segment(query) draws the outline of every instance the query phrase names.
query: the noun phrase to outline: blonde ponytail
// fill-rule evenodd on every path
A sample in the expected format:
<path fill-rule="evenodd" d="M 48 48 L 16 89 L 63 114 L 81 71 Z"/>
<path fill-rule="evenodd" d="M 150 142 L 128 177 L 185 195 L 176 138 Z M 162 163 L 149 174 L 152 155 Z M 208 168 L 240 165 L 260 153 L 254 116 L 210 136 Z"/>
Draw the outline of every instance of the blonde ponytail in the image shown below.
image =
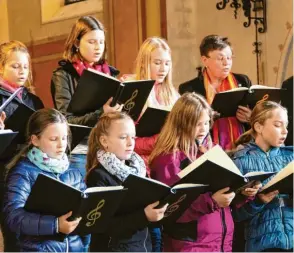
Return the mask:
<path fill-rule="evenodd" d="M 235 142 L 235 147 L 237 147 L 239 145 L 245 144 L 249 143 L 254 137 L 253 132 L 253 130 L 251 129 L 245 132 L 240 136 L 239 137 Z"/>

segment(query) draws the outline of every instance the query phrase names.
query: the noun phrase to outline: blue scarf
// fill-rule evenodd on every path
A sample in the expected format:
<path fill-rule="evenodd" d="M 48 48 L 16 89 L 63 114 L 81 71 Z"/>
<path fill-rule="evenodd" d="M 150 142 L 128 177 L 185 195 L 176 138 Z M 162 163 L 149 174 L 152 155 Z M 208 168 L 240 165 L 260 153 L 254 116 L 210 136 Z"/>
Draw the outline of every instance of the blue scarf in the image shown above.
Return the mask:
<path fill-rule="evenodd" d="M 27 158 L 35 165 L 39 168 L 44 171 L 53 173 L 60 174 L 64 172 L 68 169 L 69 165 L 69 163 L 67 155 L 65 153 L 61 159 L 56 159 L 48 157 L 49 156 L 36 147 L 33 147 L 33 148 L 29 150 L 27 154 Z"/>

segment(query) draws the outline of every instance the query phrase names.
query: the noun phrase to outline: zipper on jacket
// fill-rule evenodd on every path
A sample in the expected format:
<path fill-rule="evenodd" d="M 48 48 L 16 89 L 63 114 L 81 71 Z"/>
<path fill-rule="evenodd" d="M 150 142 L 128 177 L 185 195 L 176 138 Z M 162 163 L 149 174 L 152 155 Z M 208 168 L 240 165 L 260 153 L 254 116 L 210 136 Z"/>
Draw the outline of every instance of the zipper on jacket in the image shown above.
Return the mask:
<path fill-rule="evenodd" d="M 281 216 L 281 221 L 283 228 L 286 240 L 286 248 L 287 250 L 289 246 L 287 245 L 289 245 L 288 238 L 286 233 L 284 224 L 283 220 L 283 216 L 282 207 L 281 206 L 279 207 Z"/>
<path fill-rule="evenodd" d="M 64 239 L 66 240 L 66 252 L 69 252 L 69 247 L 68 238 Z"/>
<path fill-rule="evenodd" d="M 148 227 L 147 226 L 146 232 L 146 236 L 144 240 L 143 245 L 146 253 L 147 251 L 148 253 L 146 245 L 146 241 L 148 237 L 148 233 L 149 233 Z"/>
<path fill-rule="evenodd" d="M 221 208 L 221 212 L 222 226 L 223 230 L 222 239 L 221 248 L 221 252 L 225 252 L 224 249 L 224 243 L 227 231 L 227 229 L 225 221 L 225 215 L 224 208 Z"/>

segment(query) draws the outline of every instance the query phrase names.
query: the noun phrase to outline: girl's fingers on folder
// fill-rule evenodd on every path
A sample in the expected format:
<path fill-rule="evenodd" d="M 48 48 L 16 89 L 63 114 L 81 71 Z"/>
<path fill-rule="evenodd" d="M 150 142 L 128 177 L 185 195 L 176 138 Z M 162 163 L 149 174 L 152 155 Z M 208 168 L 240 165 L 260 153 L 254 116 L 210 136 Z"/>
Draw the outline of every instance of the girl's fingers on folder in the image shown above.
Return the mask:
<path fill-rule="evenodd" d="M 252 188 L 247 188 L 241 192 L 242 194 L 242 195 L 250 197 L 252 197 L 256 195 L 258 191 L 258 189 Z"/>
<path fill-rule="evenodd" d="M 78 225 L 81 219 L 82 218 L 78 218 L 72 221 L 67 221 L 67 220 L 72 214 L 72 210 L 64 215 L 60 216 L 58 219 L 58 231 L 62 233 L 67 234 L 71 233 Z"/>
<path fill-rule="evenodd" d="M 262 183 L 258 181 L 258 184 L 256 184 L 252 187 L 255 189 L 259 189 L 258 190 L 262 187 Z"/>
<path fill-rule="evenodd" d="M 164 214 L 165 211 L 168 205 L 167 203 L 164 207 L 163 207 L 159 209 L 155 209 L 156 205 L 157 207 L 159 203 L 159 201 L 157 201 L 147 206 L 144 210 L 147 220 L 151 222 L 155 222 L 161 220 L 163 218 Z"/>
<path fill-rule="evenodd" d="M 6 117 L 6 115 L 4 111 L 3 111 L 0 116 L 0 130 L 5 128 L 4 122 Z"/>
<path fill-rule="evenodd" d="M 110 106 L 111 103 L 113 99 L 113 97 L 109 98 L 107 102 L 103 105 L 103 111 L 106 113 L 110 112 L 121 111 L 123 106 L 123 105 L 116 104 L 116 105 L 112 107 L 113 106 Z"/>
<path fill-rule="evenodd" d="M 3 122 L 6 118 L 6 114 L 3 110 L 0 116 L 0 118 Z"/>
<path fill-rule="evenodd" d="M 257 194 L 259 190 L 262 186 L 261 182 L 259 181 L 255 181 L 255 184 L 251 187 L 245 188 L 241 193 L 245 196 L 249 197 L 253 197 Z"/>
<path fill-rule="evenodd" d="M 216 192 L 212 195 L 212 199 L 217 203 L 219 207 L 225 207 L 229 206 L 231 202 L 234 198 L 235 196 L 235 192 L 225 193 L 228 192 L 230 188 L 228 187 L 225 188 L 220 190 Z"/>
<path fill-rule="evenodd" d="M 261 193 L 257 195 L 262 202 L 266 204 L 267 203 L 271 202 L 279 193 L 279 191 L 277 190 L 270 192 L 266 194 L 263 194 Z"/>
<path fill-rule="evenodd" d="M 122 105 L 119 105 L 118 111 L 120 111 L 121 112 L 124 106 L 124 104 L 120 104 Z"/>
<path fill-rule="evenodd" d="M 153 203 L 149 205 L 149 206 L 153 208 L 159 205 L 159 201 L 157 201 Z"/>

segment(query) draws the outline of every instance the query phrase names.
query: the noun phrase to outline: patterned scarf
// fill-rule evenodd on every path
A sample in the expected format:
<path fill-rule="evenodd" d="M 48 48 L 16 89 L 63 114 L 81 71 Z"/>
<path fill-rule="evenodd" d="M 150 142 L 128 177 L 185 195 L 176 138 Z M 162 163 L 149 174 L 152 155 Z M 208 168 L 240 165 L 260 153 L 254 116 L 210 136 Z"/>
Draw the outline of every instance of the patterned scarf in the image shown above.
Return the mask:
<path fill-rule="evenodd" d="M 133 174 L 141 177 L 145 177 L 146 175 L 146 167 L 143 160 L 139 155 L 134 152 L 133 153 L 130 158 L 130 159 L 126 161 L 129 164 L 127 165 L 116 157 L 115 154 L 101 150 L 100 149 L 97 153 L 97 157 L 98 161 L 110 174 L 115 176 L 122 181 L 125 181 L 129 174 Z"/>
<path fill-rule="evenodd" d="M 111 75 L 110 69 L 107 63 L 106 62 L 102 64 L 94 64 L 92 67 L 89 63 L 79 60 L 77 60 L 77 61 L 73 63 L 73 65 L 79 75 L 81 76 L 84 70 L 90 68 L 94 69 L 95 70 L 106 74 Z"/>
<path fill-rule="evenodd" d="M 16 84 L 12 83 L 11 83 L 5 80 L 0 77 L 0 87 L 12 93 L 13 93 L 21 86 Z M 23 91 L 20 91 L 17 95 L 17 96 L 22 102 L 22 95 Z"/>
<path fill-rule="evenodd" d="M 237 140 L 239 136 L 245 132 L 245 129 L 242 123 L 238 121 L 237 117 L 229 117 L 225 118 L 221 118 L 215 121 L 212 129 L 213 135 L 213 143 L 221 146 L 225 150 L 232 150 L 233 146 L 233 143 Z M 203 72 L 204 80 L 204 84 L 206 92 L 206 99 L 211 106 L 213 100 L 216 93 L 225 91 L 233 89 L 238 87 L 237 81 L 231 73 L 229 74 L 227 78 L 223 80 L 222 84 L 215 90 L 212 86 L 206 68 Z"/>
<path fill-rule="evenodd" d="M 33 147 L 33 148 L 29 150 L 27 154 L 27 158 L 35 165 L 39 168 L 44 171 L 53 173 L 60 174 L 64 172 L 68 169 L 69 165 L 69 163 L 67 155 L 65 153 L 61 159 L 56 159 L 48 157 L 49 156 L 36 147 Z"/>

